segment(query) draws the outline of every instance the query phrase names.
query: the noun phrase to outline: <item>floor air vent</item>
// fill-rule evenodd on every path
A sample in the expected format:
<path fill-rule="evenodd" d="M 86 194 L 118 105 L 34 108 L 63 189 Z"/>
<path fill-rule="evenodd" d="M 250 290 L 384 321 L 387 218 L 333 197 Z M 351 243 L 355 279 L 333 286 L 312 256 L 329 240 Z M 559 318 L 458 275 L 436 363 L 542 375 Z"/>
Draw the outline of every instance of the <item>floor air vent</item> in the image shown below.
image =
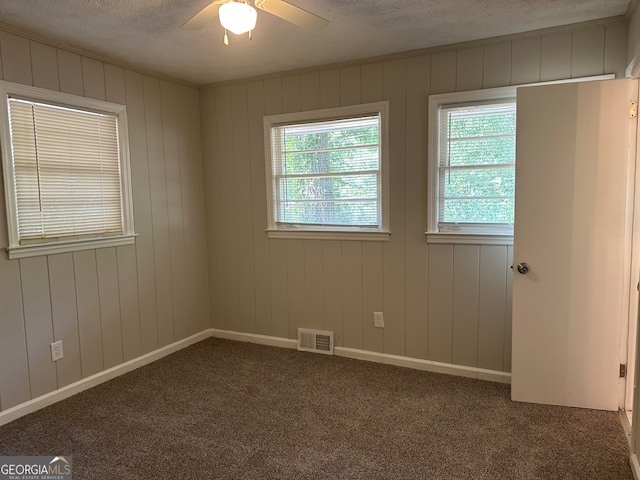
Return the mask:
<path fill-rule="evenodd" d="M 297 349 L 303 351 L 309 351 L 332 355 L 334 346 L 333 341 L 333 332 L 322 331 L 298 328 L 298 344 Z"/>

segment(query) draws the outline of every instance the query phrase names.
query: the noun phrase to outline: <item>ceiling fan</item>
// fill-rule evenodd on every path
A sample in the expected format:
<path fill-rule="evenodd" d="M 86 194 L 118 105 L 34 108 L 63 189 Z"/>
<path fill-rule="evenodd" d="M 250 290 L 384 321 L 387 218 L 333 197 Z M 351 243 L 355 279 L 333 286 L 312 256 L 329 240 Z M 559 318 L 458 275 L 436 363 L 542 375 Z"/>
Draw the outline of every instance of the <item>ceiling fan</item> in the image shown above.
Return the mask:
<path fill-rule="evenodd" d="M 283 19 L 293 24 L 308 30 L 318 30 L 328 25 L 329 21 L 283 0 L 215 0 L 197 13 L 180 27 L 193 30 L 202 28 L 218 15 L 221 23 L 225 29 L 224 44 L 228 45 L 227 29 L 236 34 L 249 33 L 250 39 L 256 23 L 257 13 L 252 4 L 259 9 Z"/>

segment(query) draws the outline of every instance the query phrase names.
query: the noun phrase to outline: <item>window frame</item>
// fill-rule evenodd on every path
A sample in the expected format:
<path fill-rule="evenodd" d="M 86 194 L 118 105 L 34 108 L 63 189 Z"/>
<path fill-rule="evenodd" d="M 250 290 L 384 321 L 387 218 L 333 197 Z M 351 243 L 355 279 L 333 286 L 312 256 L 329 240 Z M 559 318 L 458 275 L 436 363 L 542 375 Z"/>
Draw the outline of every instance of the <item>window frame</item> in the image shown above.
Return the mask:
<path fill-rule="evenodd" d="M 453 244 L 468 244 L 513 245 L 513 233 L 448 231 L 444 232 L 439 231 L 438 226 L 440 194 L 439 182 L 440 122 L 441 108 L 446 106 L 484 104 L 498 103 L 517 99 L 517 89 L 521 87 L 588 81 L 601 81 L 615 78 L 614 74 L 602 75 L 501 87 L 441 94 L 430 95 L 428 101 L 428 187 L 427 230 L 426 234 L 428 243 Z"/>
<path fill-rule="evenodd" d="M 265 168 L 267 203 L 267 227 L 266 231 L 269 238 L 286 238 L 340 240 L 389 240 L 390 235 L 389 226 L 389 136 L 388 131 L 389 101 L 371 103 L 309 111 L 270 115 L 264 116 L 263 120 L 265 151 Z M 355 118 L 371 114 L 380 115 L 380 192 L 379 207 L 381 211 L 380 225 L 376 228 L 369 228 L 357 226 L 323 226 L 291 225 L 284 227 L 278 225 L 275 209 L 273 161 L 271 135 L 272 128 L 289 124 L 310 123 Z"/>
<path fill-rule="evenodd" d="M 2 165 L 8 240 L 7 252 L 10 259 L 14 259 L 133 244 L 135 240 L 133 205 L 130 166 L 127 117 L 125 105 L 118 104 L 45 89 L 3 81 L 0 81 L 0 145 L 2 149 Z M 84 111 L 114 115 L 117 119 L 120 163 L 122 215 L 122 234 L 110 236 L 82 237 L 71 239 L 60 237 L 52 237 L 37 243 L 20 244 L 18 228 L 15 179 L 13 161 L 13 150 L 11 138 L 9 111 L 9 98 L 17 98 Z"/>

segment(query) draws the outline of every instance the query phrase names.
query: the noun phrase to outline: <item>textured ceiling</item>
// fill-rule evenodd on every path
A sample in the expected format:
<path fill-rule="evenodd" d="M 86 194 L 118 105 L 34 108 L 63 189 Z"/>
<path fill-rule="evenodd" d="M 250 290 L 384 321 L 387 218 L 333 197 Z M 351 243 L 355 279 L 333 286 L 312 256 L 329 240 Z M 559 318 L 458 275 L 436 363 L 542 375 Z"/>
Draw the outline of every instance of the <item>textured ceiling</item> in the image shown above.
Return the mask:
<path fill-rule="evenodd" d="M 201 31 L 180 30 L 181 25 L 202 8 L 209 4 L 211 0 L 0 0 L 0 21 L 91 50 L 123 62 L 198 84 L 203 84 L 383 55 L 392 53 L 508 34 L 625 14 L 631 0 L 289 0 L 294 4 L 329 20 L 329 27 L 318 32 L 307 32 L 259 9 L 253 40 L 230 34 L 230 45 L 226 47 L 222 43 L 223 31 L 217 18 Z"/>

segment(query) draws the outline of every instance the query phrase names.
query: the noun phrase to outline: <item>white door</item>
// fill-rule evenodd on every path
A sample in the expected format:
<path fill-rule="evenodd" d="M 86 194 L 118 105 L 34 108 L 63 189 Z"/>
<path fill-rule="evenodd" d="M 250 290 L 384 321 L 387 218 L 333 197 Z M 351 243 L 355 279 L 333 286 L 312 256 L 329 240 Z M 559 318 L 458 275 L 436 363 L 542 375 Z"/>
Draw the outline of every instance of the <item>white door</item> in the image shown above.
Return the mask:
<path fill-rule="evenodd" d="M 635 121 L 630 119 L 629 104 L 637 95 L 637 80 L 625 79 L 519 88 L 517 98 L 517 118 L 516 203 L 514 245 L 512 362 L 512 400 L 611 410 L 617 410 L 619 402 L 619 371 L 622 321 L 626 314 L 624 299 L 625 276 L 629 271 L 625 261 L 629 246 L 630 226 L 629 215 L 632 165 L 629 161 L 629 133 Z M 519 274 L 518 265 L 527 263 L 529 272 Z"/>

